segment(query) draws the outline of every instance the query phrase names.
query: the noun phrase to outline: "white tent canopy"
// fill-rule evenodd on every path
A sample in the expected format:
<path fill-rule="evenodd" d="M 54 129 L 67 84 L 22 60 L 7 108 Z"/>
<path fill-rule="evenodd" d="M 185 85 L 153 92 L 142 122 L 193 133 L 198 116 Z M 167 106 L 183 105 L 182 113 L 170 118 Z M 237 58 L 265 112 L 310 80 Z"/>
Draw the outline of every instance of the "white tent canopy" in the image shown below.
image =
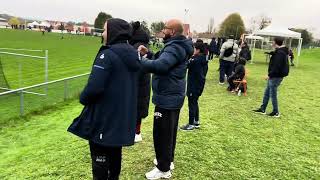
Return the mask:
<path fill-rule="evenodd" d="M 273 26 L 274 25 L 271 25 L 261 30 L 259 30 L 253 33 L 254 36 L 258 35 L 260 36 L 277 37 L 282 37 L 286 38 L 290 40 L 290 47 L 288 48 L 291 48 L 292 39 L 298 39 L 299 41 L 297 49 L 298 58 L 297 59 L 297 66 L 299 62 L 299 57 L 301 53 L 302 42 L 303 40 L 301 37 L 301 33 L 296 32 L 289 30 L 289 28 Z"/>
<path fill-rule="evenodd" d="M 301 37 L 301 33 L 296 32 L 292 31 L 287 28 L 281 27 L 276 27 L 271 25 L 261 30 L 257 31 L 252 34 L 256 35 L 271 36 L 278 36 L 288 38 L 300 39 Z"/>
<path fill-rule="evenodd" d="M 41 25 L 37 22 L 35 21 L 31 23 L 28 23 L 28 26 L 37 26 Z"/>
<path fill-rule="evenodd" d="M 40 25 L 39 23 L 39 26 L 46 27 L 50 27 L 50 24 L 48 22 L 44 21 L 43 22 L 42 21 Z"/>
<path fill-rule="evenodd" d="M 245 39 L 252 39 L 257 40 L 261 40 L 264 38 L 260 36 L 256 36 L 251 34 L 247 36 L 245 36 Z"/>

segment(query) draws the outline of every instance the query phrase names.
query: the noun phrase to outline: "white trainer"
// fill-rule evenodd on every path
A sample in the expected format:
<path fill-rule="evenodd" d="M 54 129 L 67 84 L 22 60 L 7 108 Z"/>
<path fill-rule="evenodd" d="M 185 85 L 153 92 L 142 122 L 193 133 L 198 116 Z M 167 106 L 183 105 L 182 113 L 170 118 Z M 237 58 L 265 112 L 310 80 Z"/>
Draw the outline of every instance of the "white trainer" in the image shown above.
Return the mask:
<path fill-rule="evenodd" d="M 163 178 L 165 179 L 169 179 L 172 175 L 170 170 L 166 172 L 164 172 L 160 171 L 156 166 L 154 169 L 147 173 L 145 175 L 148 180 L 155 180 Z"/>
<path fill-rule="evenodd" d="M 134 142 L 137 143 L 142 141 L 142 135 L 141 134 L 137 134 L 136 133 Z"/>
<path fill-rule="evenodd" d="M 172 161 L 170 164 L 170 170 L 174 170 L 175 166 L 174 168 L 174 163 Z M 154 165 L 158 165 L 158 164 L 156 157 L 153 161 Z"/>

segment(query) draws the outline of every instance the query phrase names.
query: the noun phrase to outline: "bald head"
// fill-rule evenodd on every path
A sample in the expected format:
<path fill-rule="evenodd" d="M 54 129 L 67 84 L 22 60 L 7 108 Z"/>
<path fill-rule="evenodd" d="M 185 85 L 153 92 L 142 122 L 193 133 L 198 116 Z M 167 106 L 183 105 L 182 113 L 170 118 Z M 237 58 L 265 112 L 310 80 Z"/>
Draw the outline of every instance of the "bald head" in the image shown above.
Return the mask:
<path fill-rule="evenodd" d="M 166 27 L 170 28 L 175 31 L 175 35 L 181 35 L 183 32 L 183 24 L 180 20 L 176 19 L 172 19 L 166 22 Z"/>

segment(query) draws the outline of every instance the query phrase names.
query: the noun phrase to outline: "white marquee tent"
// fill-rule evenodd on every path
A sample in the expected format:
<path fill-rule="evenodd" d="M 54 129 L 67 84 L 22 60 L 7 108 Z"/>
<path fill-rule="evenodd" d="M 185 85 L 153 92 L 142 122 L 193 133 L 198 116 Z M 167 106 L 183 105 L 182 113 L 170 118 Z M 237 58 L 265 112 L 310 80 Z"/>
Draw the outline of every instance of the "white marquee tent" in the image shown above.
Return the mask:
<path fill-rule="evenodd" d="M 252 34 L 249 35 L 244 37 L 246 38 L 244 39 L 249 39 L 253 41 L 253 43 L 251 43 L 252 54 L 251 65 L 253 63 L 253 59 L 255 50 L 255 45 L 257 40 L 259 40 L 263 41 L 264 39 L 264 38 L 260 36 L 256 36 Z"/>
<path fill-rule="evenodd" d="M 40 23 L 39 26 L 44 27 L 50 27 L 50 24 L 48 22 L 44 21 Z"/>
<path fill-rule="evenodd" d="M 30 25 L 31 27 L 35 26 L 39 26 L 41 25 L 37 22 L 35 21 L 31 23 L 29 23 L 27 24 L 28 28 Z"/>
<path fill-rule="evenodd" d="M 291 48 L 292 41 L 293 39 L 297 39 L 299 41 L 297 49 L 297 65 L 298 65 L 301 52 L 302 43 L 303 39 L 301 37 L 301 33 L 296 32 L 292 31 L 287 28 L 282 27 L 278 27 L 270 25 L 270 26 L 267 27 L 261 30 L 259 30 L 253 33 L 253 35 L 272 37 L 283 37 L 287 39 L 289 39 L 289 48 Z"/>

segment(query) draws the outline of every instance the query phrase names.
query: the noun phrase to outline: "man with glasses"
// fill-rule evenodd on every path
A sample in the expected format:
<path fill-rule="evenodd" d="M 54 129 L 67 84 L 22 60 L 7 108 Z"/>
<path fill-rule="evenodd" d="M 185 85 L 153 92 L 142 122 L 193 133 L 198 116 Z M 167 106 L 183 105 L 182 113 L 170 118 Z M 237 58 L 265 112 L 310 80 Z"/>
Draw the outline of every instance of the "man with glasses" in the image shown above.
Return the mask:
<path fill-rule="evenodd" d="M 186 82 L 187 60 L 193 55 L 193 50 L 192 41 L 183 35 L 183 25 L 181 21 L 174 19 L 167 21 L 163 30 L 162 30 L 164 42 L 164 48 L 154 56 L 154 60 L 141 59 L 141 65 L 143 70 L 147 72 L 153 73 L 152 84 L 153 92 L 153 96 L 152 100 L 155 105 L 154 119 L 153 136 L 156 159 L 154 159 L 155 168 L 146 174 L 147 179 L 151 179 L 170 178 L 172 175 L 170 170 L 174 168 L 173 164 L 176 141 L 178 123 L 180 110 L 183 106 L 185 95 Z M 150 54 L 147 48 L 141 45 L 138 49 L 141 55 Z"/>

